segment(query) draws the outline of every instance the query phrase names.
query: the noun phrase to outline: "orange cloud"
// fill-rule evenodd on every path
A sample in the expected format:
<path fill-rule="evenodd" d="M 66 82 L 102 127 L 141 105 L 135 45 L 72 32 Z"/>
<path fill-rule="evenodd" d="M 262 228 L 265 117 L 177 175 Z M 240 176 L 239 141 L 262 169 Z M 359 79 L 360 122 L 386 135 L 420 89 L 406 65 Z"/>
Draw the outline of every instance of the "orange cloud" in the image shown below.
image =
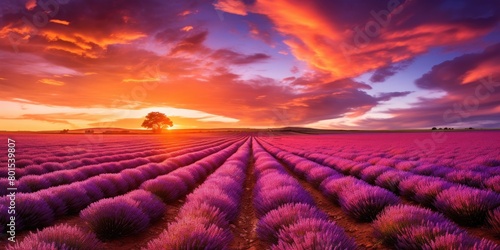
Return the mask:
<path fill-rule="evenodd" d="M 240 15 L 244 16 L 247 15 L 247 7 L 246 7 L 244 2 L 240 0 L 220 0 L 216 2 L 218 3 L 214 3 L 215 8 L 222 11 L 233 14 Z"/>
<path fill-rule="evenodd" d="M 42 83 L 50 85 L 58 86 L 62 86 L 66 84 L 64 82 L 53 79 L 49 79 L 45 78 L 46 79 L 40 79 L 39 82 Z"/>
<path fill-rule="evenodd" d="M 69 22 L 64 20 L 54 19 L 50 19 L 50 22 L 63 25 L 69 25 Z"/>
<path fill-rule="evenodd" d="M 461 22 L 446 21 L 439 12 L 432 16 L 421 14 L 429 9 L 416 1 L 406 1 L 391 12 L 385 4 L 372 2 L 359 4 L 359 8 L 350 6 L 348 14 L 346 7 L 339 1 L 332 1 L 327 3 L 319 4 L 315 1 L 302 1 L 277 0 L 273 1 L 256 1 L 254 5 L 246 8 L 249 11 L 265 15 L 273 21 L 276 30 L 289 37 L 283 42 L 289 46 L 293 55 L 300 60 L 307 62 L 312 68 L 333 74 L 331 79 L 339 79 L 347 77 L 353 77 L 375 69 L 406 60 L 425 52 L 431 47 L 461 43 L 482 36 L 491 31 L 492 24 L 485 25 L 481 29 L 473 25 L 465 25 Z M 413 20 L 424 18 L 429 19 L 438 19 L 434 23 L 429 20 Z"/>
<path fill-rule="evenodd" d="M 36 0 L 28 0 L 25 5 L 25 6 L 27 10 L 31 10 L 34 9 L 37 5 Z"/>
<path fill-rule="evenodd" d="M 193 13 L 191 12 L 193 11 L 187 10 L 184 11 L 180 13 L 179 12 L 179 16 L 186 16 Z"/>
<path fill-rule="evenodd" d="M 474 68 L 465 73 L 463 77 L 462 84 L 467 84 L 475 82 L 488 77 L 492 75 L 498 74 L 499 71 L 500 73 L 500 65 L 498 65 L 498 62 L 490 61 L 488 61 L 478 65 Z"/>
<path fill-rule="evenodd" d="M 188 32 L 193 29 L 193 26 L 186 26 L 184 27 L 180 30 L 187 32 Z"/>
<path fill-rule="evenodd" d="M 122 81 L 125 83 L 136 83 L 153 82 L 157 82 L 161 80 L 158 78 L 149 78 L 147 79 L 123 79 Z"/>

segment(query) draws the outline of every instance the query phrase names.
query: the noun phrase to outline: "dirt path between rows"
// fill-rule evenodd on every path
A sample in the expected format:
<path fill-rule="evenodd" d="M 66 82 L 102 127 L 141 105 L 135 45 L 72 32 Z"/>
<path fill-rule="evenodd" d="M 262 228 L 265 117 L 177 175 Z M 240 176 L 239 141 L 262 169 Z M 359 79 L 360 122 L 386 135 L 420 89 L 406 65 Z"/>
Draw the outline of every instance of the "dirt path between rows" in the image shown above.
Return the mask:
<path fill-rule="evenodd" d="M 333 203 L 311 184 L 300 178 L 288 168 L 287 164 L 276 158 L 288 172 L 288 173 L 298 180 L 301 185 L 313 198 L 317 207 L 328 215 L 332 221 L 334 221 L 345 230 L 346 234 L 354 239 L 358 245 L 360 249 L 383 250 L 388 249 L 391 249 L 385 246 L 373 236 L 373 229 L 370 223 L 361 223 L 356 221 L 345 214 L 340 207 Z"/>
<path fill-rule="evenodd" d="M 234 223 L 230 225 L 234 238 L 232 242 L 229 246 L 230 249 L 246 250 L 249 249 L 266 249 L 257 238 L 255 230 L 258 219 L 257 218 L 253 206 L 253 191 L 255 183 L 254 168 L 254 161 L 253 153 L 250 146 L 250 157 L 246 173 L 246 178 L 244 184 L 244 191 L 240 205 L 240 213 Z"/>

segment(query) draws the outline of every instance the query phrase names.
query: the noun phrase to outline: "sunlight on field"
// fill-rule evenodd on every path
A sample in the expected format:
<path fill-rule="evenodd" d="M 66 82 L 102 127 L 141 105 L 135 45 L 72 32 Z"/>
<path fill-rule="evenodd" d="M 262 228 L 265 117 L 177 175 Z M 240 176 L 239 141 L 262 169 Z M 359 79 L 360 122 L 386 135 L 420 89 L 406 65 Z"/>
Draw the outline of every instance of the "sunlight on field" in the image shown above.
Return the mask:
<path fill-rule="evenodd" d="M 14 134 L 9 138 L 8 155 L 0 156 L 1 161 L 15 159 L 15 163 L 0 169 L 0 208 L 17 211 L 14 220 L 6 213 L 0 213 L 0 230 L 9 236 L 8 249 L 35 249 L 42 244 L 72 244 L 82 249 L 184 249 L 188 246 L 204 249 L 240 249 L 254 247 L 258 249 L 312 249 L 326 249 L 334 245 L 346 249 L 412 249 L 445 245 L 451 236 L 453 244 L 484 249 L 499 248 L 500 208 L 500 131 L 448 132 L 439 137 L 429 132 L 399 133 L 349 133 L 302 135 L 295 133 L 261 132 L 197 132 L 166 133 L 162 135 L 44 134 Z M 307 231 L 307 240 L 302 234 Z"/>

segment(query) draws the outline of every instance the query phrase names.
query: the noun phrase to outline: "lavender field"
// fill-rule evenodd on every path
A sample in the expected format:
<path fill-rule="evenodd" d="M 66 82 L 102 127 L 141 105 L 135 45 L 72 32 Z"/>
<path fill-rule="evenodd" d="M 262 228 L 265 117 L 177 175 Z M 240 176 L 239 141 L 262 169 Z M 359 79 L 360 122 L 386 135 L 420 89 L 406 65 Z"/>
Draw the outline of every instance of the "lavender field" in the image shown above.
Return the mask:
<path fill-rule="evenodd" d="M 280 133 L 269 135 L 262 133 L 190 133 L 153 136 L 135 135 L 65 135 L 18 134 L 11 137 L 15 142 L 15 169 L 3 164 L 0 170 L 0 228 L 2 232 L 1 245 L 6 249 L 323 249 L 500 249 L 500 132 L 493 131 L 449 132 L 438 140 L 429 132 L 401 133 L 348 133 L 307 135 Z M 11 225 L 11 210 L 15 211 L 15 225 Z M 0 157 L 2 162 L 8 162 L 9 156 L 5 154 Z M 14 187 L 8 179 L 15 176 Z M 14 196 L 8 188 L 16 187 Z"/>

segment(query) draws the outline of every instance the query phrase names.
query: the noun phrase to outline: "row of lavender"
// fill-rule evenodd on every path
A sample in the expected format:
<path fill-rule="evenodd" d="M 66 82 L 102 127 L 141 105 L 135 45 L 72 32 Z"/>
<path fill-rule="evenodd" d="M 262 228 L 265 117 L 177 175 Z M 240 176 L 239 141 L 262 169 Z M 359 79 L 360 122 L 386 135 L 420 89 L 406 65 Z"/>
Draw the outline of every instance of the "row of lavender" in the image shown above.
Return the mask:
<path fill-rule="evenodd" d="M 135 136 L 122 137 L 108 136 L 104 137 L 100 135 L 96 138 L 79 135 L 24 135 L 20 134 L 12 137 L 17 143 L 17 155 L 21 160 L 18 165 L 19 168 L 34 164 L 40 164 L 45 162 L 49 159 L 58 163 L 60 159 L 65 161 L 87 157 L 104 156 L 107 151 L 125 150 L 122 145 L 129 145 L 133 148 L 145 147 L 149 144 L 153 147 L 160 147 L 171 142 L 163 142 L 149 138 L 139 138 Z M 0 160 L 6 160 L 6 156 L 0 156 Z"/>
<path fill-rule="evenodd" d="M 100 163 L 87 165 L 82 161 L 82 166 L 76 165 L 72 168 L 63 165 L 49 164 L 41 164 L 48 172 L 50 167 L 55 167 L 48 173 L 36 175 L 30 175 L 22 177 L 20 179 L 16 184 L 18 194 L 19 193 L 29 193 L 48 188 L 85 180 L 91 177 L 106 173 L 116 173 L 128 169 L 132 169 L 145 164 L 152 163 L 158 163 L 170 158 L 186 153 L 186 148 L 190 148 L 190 150 L 200 150 L 212 145 L 215 145 L 222 142 L 219 141 L 195 146 L 187 145 L 188 146 L 173 147 L 165 151 L 161 154 L 154 155 L 142 158 L 140 157 L 134 159 L 122 160 L 124 155 L 115 155 L 107 157 L 106 161 L 111 161 Z M 6 187 L 0 190 L 0 195 L 6 195 L 8 182 L 8 179 L 0 179 L 0 187 Z"/>
<path fill-rule="evenodd" d="M 254 207 L 259 220 L 256 228 L 259 239 L 271 246 L 272 249 L 357 249 L 357 246 L 353 239 L 347 236 L 341 227 L 337 226 L 335 222 L 329 220 L 327 215 L 318 209 L 316 207 L 312 198 L 293 177 L 288 174 L 285 169 L 254 140 L 253 143 L 253 152 L 255 159 L 255 167 L 254 174 L 256 178 L 256 183 L 254 189 Z"/>
<path fill-rule="evenodd" d="M 18 156 L 24 159 L 32 161 L 29 164 L 39 164 L 45 162 L 47 157 L 59 157 L 65 159 L 77 159 L 87 155 L 88 157 L 101 156 L 105 156 L 107 151 L 125 151 L 131 149 L 143 147 L 156 148 L 160 149 L 168 146 L 173 142 L 178 145 L 181 142 L 188 144 L 204 141 L 217 139 L 217 137 L 206 135 L 200 135 L 196 136 L 190 135 L 168 135 L 160 137 L 152 137 L 141 135 L 129 135 L 125 136 L 121 135 L 104 135 L 100 134 L 88 135 L 44 135 L 32 134 L 30 135 L 21 134 L 13 136 L 17 143 L 19 151 Z M 7 156 L 0 156 L 0 160 L 5 160 Z M 126 150 L 123 145 L 130 145 Z M 22 168 L 25 164 L 20 165 Z"/>
<path fill-rule="evenodd" d="M 300 177 L 312 184 L 335 204 L 339 205 L 346 214 L 355 219 L 362 222 L 369 222 L 375 220 L 373 224 L 378 235 L 383 239 L 386 244 L 394 246 L 399 249 L 418 249 L 425 245 L 431 249 L 433 245 L 440 245 L 448 241 L 465 246 L 482 246 L 474 249 L 492 249 L 499 246 L 488 240 L 482 240 L 471 236 L 440 214 L 427 209 L 414 206 L 405 206 L 399 205 L 399 199 L 391 192 L 382 188 L 373 186 L 364 181 L 340 173 L 328 167 L 279 149 L 267 143 L 263 143 L 264 148 L 284 162 Z M 408 212 L 413 213 L 415 217 L 403 215 Z M 494 211 L 491 218 L 497 221 L 498 227 L 498 217 L 494 217 Z M 453 203 L 451 199 L 447 204 Z M 401 213 L 401 218 L 397 217 Z"/>
<path fill-rule="evenodd" d="M 158 148 L 142 146 L 138 147 L 131 146 L 126 149 L 115 148 L 114 150 L 102 148 L 100 148 L 101 153 L 90 153 L 68 157 L 61 157 L 49 154 L 48 154 L 43 157 L 35 158 L 36 163 L 32 161 L 33 157 L 25 158 L 19 155 L 16 156 L 18 160 L 16 163 L 16 177 L 21 180 L 24 176 L 33 175 L 40 175 L 56 171 L 74 169 L 84 166 L 105 163 L 135 159 L 141 157 L 149 157 L 161 154 L 165 154 L 171 151 L 188 147 L 194 145 L 201 146 L 205 144 L 210 144 L 223 141 L 224 140 L 219 140 L 215 141 L 212 140 L 204 142 L 199 142 L 195 144 L 178 143 L 158 146 Z M 2 171 L 0 175 L 6 175 L 7 171 Z"/>
<path fill-rule="evenodd" d="M 338 147 L 334 146 L 326 149 L 322 147 L 313 151 L 331 156 L 330 161 L 343 168 L 363 168 L 370 165 L 375 165 L 379 167 L 392 168 L 413 173 L 414 174 L 439 177 L 448 181 L 482 189 L 489 189 L 500 193 L 500 158 L 491 156 L 485 158 L 483 155 L 490 153 L 495 154 L 494 150 L 487 150 L 487 147 L 482 147 L 482 152 L 475 153 L 467 151 L 469 154 L 464 154 L 454 155 L 452 161 L 439 160 L 443 155 L 428 157 L 430 156 L 413 158 L 409 156 L 412 152 L 406 152 L 410 147 L 402 144 L 400 150 L 393 152 L 398 154 L 393 154 L 374 152 L 370 155 L 359 148 L 348 150 L 352 153 L 340 153 L 332 149 Z M 300 144 L 306 144 L 308 149 L 319 142 L 305 139 Z M 282 142 L 280 146 L 290 147 L 286 142 Z M 459 160 L 459 156 L 469 156 L 471 157 Z M 401 156 L 401 151 L 408 155 Z M 324 145 L 333 144 L 332 142 L 328 142 Z M 372 147 L 371 149 L 365 151 L 375 151 Z M 413 150 L 413 154 L 419 150 Z M 388 143 L 381 141 L 382 144 Z"/>
<path fill-rule="evenodd" d="M 218 146 L 210 145 L 204 149 L 196 148 L 187 148 L 179 152 L 179 156 L 167 159 L 160 163 L 150 163 L 131 169 L 127 169 L 115 174 L 103 174 L 81 181 L 42 190 L 33 193 L 19 194 L 16 197 L 16 230 L 20 231 L 29 229 L 45 227 L 53 223 L 57 217 L 77 213 L 92 203 L 102 199 L 117 196 L 138 188 L 142 184 L 146 181 L 168 173 L 220 151 L 236 142 L 228 142 Z M 2 197 L 0 204 L 0 222 L 2 227 L 7 224 L 9 216 L 6 208 L 10 202 L 8 197 Z M 6 232 L 5 227 L 1 231 Z"/>
<path fill-rule="evenodd" d="M 227 249 L 233 237 L 229 225 L 235 221 L 240 209 L 240 203 L 243 192 L 243 186 L 246 176 L 245 172 L 248 165 L 250 146 L 251 141 L 249 139 L 244 145 L 239 148 L 237 152 L 230 157 L 201 185 L 192 193 L 187 196 L 186 202 L 181 208 L 174 222 L 170 223 L 167 228 L 154 240 L 148 243 L 146 249 L 156 250 L 157 249 Z"/>
<path fill-rule="evenodd" d="M 436 138 L 430 133 L 350 133 L 330 135 L 286 136 L 280 136 L 279 141 L 286 145 L 294 144 L 299 141 L 301 145 L 307 145 L 308 150 L 319 152 L 335 152 L 335 156 L 359 162 L 369 162 L 373 164 L 396 164 L 401 161 L 411 162 L 413 164 L 422 165 L 429 164 L 466 170 L 485 170 L 491 167 L 500 167 L 500 131 L 477 131 L 475 132 L 466 132 L 450 133 L 442 136 L 446 138 Z"/>
<path fill-rule="evenodd" d="M 148 142 L 141 143 L 135 142 L 125 142 L 126 148 L 123 147 L 124 144 L 109 146 L 107 143 L 99 146 L 99 151 L 95 151 L 87 152 L 87 150 L 80 150 L 65 152 L 51 152 L 41 151 L 40 149 L 45 147 L 40 147 L 35 151 L 28 154 L 21 147 L 18 157 L 22 158 L 17 164 L 17 168 L 22 168 L 27 171 L 26 167 L 28 166 L 45 164 L 50 163 L 63 163 L 67 166 L 71 167 L 76 164 L 81 163 L 77 160 L 84 160 L 94 162 L 91 164 L 114 161 L 118 159 L 109 158 L 121 155 L 119 159 L 133 159 L 135 155 L 128 155 L 133 157 L 124 158 L 129 154 L 137 154 L 139 150 L 143 154 L 137 156 L 148 156 L 165 152 L 165 148 L 193 145 L 200 145 L 209 142 L 221 141 L 225 139 L 212 140 L 186 141 L 180 141 L 156 142 L 158 143 Z M 29 174 L 30 172 L 24 173 Z"/>
<path fill-rule="evenodd" d="M 80 212 L 80 216 L 101 239 L 110 239 L 118 237 L 122 237 L 141 232 L 148 228 L 151 222 L 156 221 L 164 215 L 165 206 L 161 201 L 168 203 L 175 201 L 187 194 L 216 169 L 231 155 L 237 150 L 241 142 L 233 144 L 226 148 L 208 156 L 194 163 L 175 170 L 169 173 L 144 182 L 140 187 L 143 191 L 134 191 L 121 196 L 103 200 L 93 203 L 88 207 Z M 139 203 L 134 202 L 134 197 L 140 197 Z M 155 199 L 152 197 L 159 197 Z"/>
<path fill-rule="evenodd" d="M 196 162 L 145 182 L 139 187 L 142 188 L 117 197 L 99 200 L 80 212 L 80 217 L 88 225 L 92 232 L 87 232 L 83 229 L 61 225 L 47 228 L 40 232 L 27 236 L 25 240 L 9 248 L 12 249 L 32 249 L 38 247 L 42 243 L 49 247 L 53 245 L 57 250 L 64 245 L 78 246 L 74 249 L 90 249 L 103 246 L 97 238 L 104 240 L 123 237 L 141 232 L 147 229 L 151 223 L 159 220 L 165 213 L 165 204 L 178 199 L 190 192 L 197 184 L 202 181 L 225 161 L 225 168 L 219 170 L 203 184 L 204 189 L 199 188 L 194 193 L 198 193 L 196 201 L 204 201 L 203 193 L 207 194 L 212 191 L 213 185 L 220 184 L 219 176 L 232 174 L 234 164 L 239 163 L 239 167 L 245 167 L 244 153 L 248 154 L 241 142 L 237 142 L 222 150 L 208 156 Z M 181 213 L 186 212 L 193 215 L 198 212 L 200 216 L 204 213 L 197 206 L 189 206 L 190 198 Z M 239 187 L 241 193 L 242 185 L 234 184 L 225 188 L 229 191 Z M 68 235 L 65 237 L 57 237 L 61 234 L 57 231 L 63 231 Z M 233 153 L 240 147 L 237 153 Z M 237 162 L 238 158 L 242 162 Z"/>
<path fill-rule="evenodd" d="M 314 161 L 330 167 L 341 173 L 358 178 L 367 182 L 387 189 L 406 198 L 417 202 L 424 206 L 440 211 L 451 219 L 460 224 L 471 226 L 478 226 L 483 225 L 490 213 L 490 224 L 495 225 L 498 220 L 495 216 L 498 212 L 498 207 L 500 204 L 500 195 L 496 192 L 469 187 L 447 181 L 439 177 L 428 176 L 424 176 L 405 171 L 384 166 L 372 165 L 368 163 L 352 165 L 353 164 L 343 164 L 337 157 L 323 154 L 316 153 L 310 154 L 301 150 L 280 146 L 280 148 Z"/>

